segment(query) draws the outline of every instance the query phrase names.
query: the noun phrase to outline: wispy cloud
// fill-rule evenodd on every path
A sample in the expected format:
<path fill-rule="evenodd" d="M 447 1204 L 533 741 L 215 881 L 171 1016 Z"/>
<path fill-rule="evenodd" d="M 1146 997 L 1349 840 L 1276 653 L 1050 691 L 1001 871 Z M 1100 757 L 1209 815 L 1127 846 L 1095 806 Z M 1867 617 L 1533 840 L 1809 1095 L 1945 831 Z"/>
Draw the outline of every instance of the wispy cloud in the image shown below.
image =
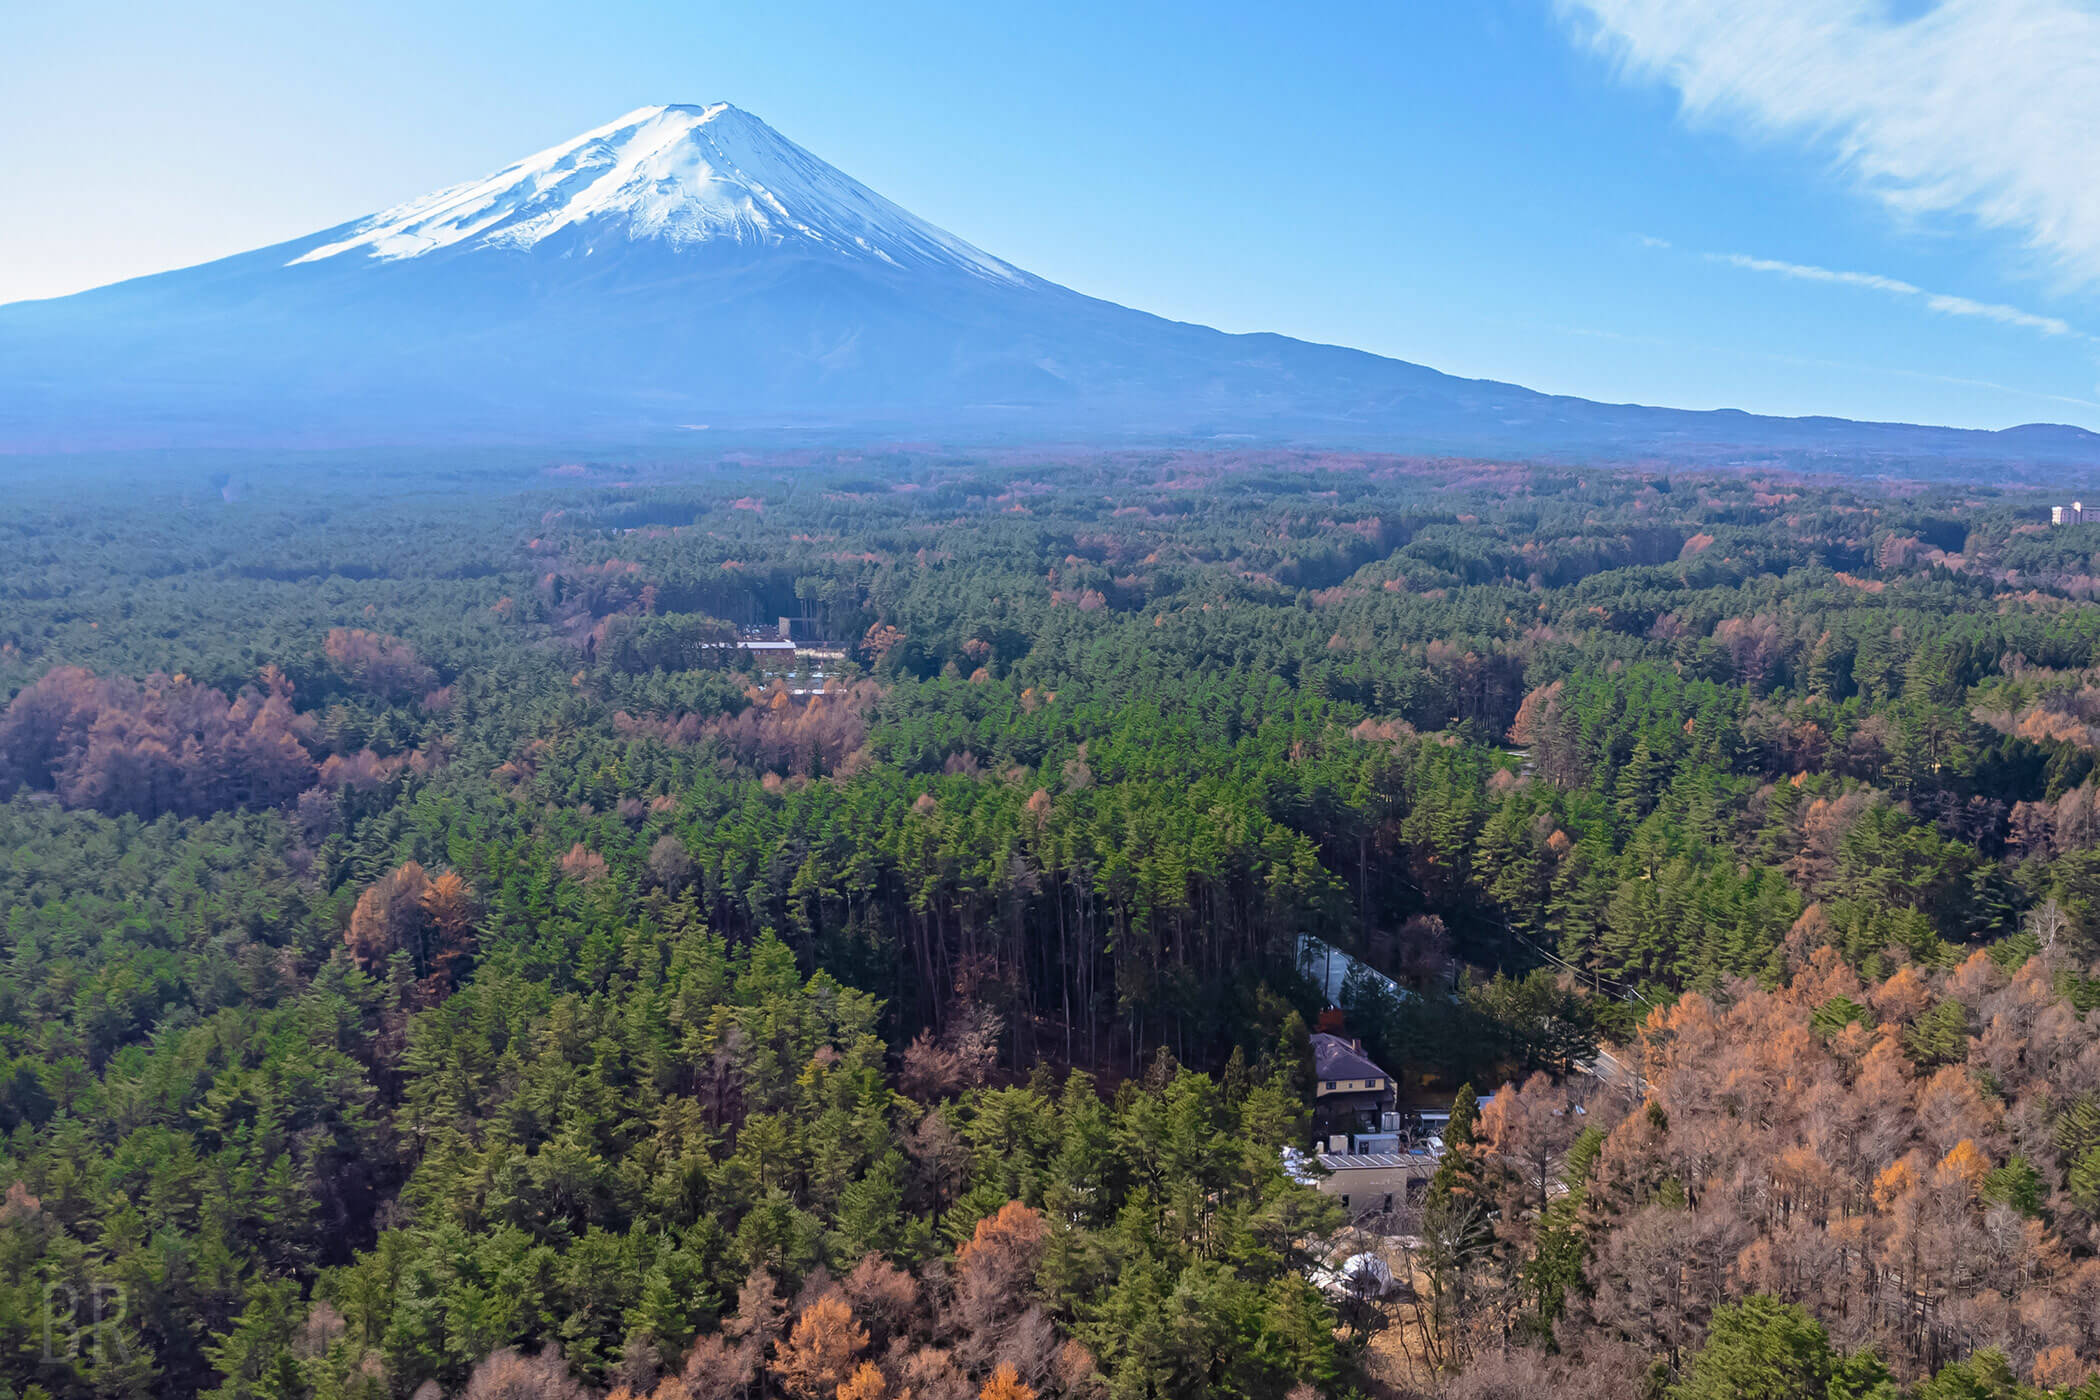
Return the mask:
<path fill-rule="evenodd" d="M 1884 0 L 1556 0 L 1561 12 L 1631 73 L 1668 83 L 1691 116 L 1738 120 L 1757 133 L 1812 141 L 1891 208 L 1907 214 L 1954 214 L 2012 234 L 2077 282 L 2100 283 L 2100 8 L 2087 0 L 1947 0 L 1913 17 L 1898 19 Z"/>
<path fill-rule="evenodd" d="M 1799 280 L 1845 285 L 1883 292 L 1898 297 L 1917 300 L 1936 313 L 1985 319 L 2004 325 L 2027 329 L 2051 336 L 2075 336 L 2081 339 L 2092 339 L 2060 318 L 2034 313 L 2007 305 L 1979 302 L 1962 296 L 1931 292 L 1910 283 L 1881 275 L 1831 269 L 1740 254 L 1707 254 L 1708 259 L 1746 270 Z"/>

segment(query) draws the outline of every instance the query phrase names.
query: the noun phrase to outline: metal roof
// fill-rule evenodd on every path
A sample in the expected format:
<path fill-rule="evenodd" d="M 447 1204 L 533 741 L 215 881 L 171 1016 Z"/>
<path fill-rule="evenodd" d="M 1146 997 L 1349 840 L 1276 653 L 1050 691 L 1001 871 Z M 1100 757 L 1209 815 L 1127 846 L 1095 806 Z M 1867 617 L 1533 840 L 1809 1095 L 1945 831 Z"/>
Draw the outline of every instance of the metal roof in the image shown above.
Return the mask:
<path fill-rule="evenodd" d="M 1316 1157 L 1320 1165 L 1330 1171 L 1359 1170 L 1393 1170 L 1411 1166 L 1424 1167 L 1434 1164 L 1425 1154 L 1417 1155 L 1394 1153 L 1359 1153 L 1339 1154 L 1319 1153 Z"/>

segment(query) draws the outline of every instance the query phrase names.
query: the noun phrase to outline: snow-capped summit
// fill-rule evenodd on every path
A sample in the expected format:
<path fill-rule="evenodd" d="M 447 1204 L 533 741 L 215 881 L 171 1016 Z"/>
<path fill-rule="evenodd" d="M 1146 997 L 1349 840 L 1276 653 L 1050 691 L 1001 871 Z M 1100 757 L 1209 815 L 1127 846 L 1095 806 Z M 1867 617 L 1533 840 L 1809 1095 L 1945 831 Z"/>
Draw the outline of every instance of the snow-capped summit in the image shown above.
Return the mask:
<path fill-rule="evenodd" d="M 533 248 L 553 240 L 570 256 L 593 256 L 606 244 L 649 240 L 682 250 L 713 243 L 753 246 L 799 245 L 903 267 L 934 262 L 1010 283 L 1024 280 L 1018 270 L 894 205 L 731 104 L 648 106 L 492 174 L 395 206 L 351 226 L 341 237 L 302 254 L 294 263 L 356 255 L 385 260 L 412 258 L 454 248 Z"/>
<path fill-rule="evenodd" d="M 2065 427 L 1997 434 L 1605 405 L 1440 374 L 1422 366 L 1274 335 L 1231 335 L 1098 300 L 1021 271 L 898 207 L 739 109 L 720 105 L 646 107 L 495 173 L 287 243 L 63 298 L 0 306 L 0 452 L 97 448 L 490 443 L 670 445 L 808 437 L 1025 441 L 1277 440 L 1477 455 L 1656 452 L 1737 460 L 1743 447 L 1821 462 L 1835 449 L 1903 460 L 1931 457 L 2100 465 L 2100 437 Z"/>

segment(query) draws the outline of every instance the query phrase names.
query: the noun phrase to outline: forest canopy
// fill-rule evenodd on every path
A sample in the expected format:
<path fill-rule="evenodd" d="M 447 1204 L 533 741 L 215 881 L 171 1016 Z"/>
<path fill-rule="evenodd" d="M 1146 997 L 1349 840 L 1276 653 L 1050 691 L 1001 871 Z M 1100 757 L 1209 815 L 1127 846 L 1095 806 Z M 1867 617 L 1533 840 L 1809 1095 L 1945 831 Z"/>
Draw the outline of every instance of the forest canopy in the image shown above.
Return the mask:
<path fill-rule="evenodd" d="M 2100 996 L 2100 525 L 2049 526 L 2046 500 L 2010 489 L 1280 453 L 895 454 L 670 465 L 400 466 L 200 484 L 23 482 L 0 521 L 0 1396 L 612 1396 L 661 1400 L 1131 1400 L 1159 1396 L 2100 1396 L 2100 1060 L 2085 1025 Z M 1307 1170 L 1313 1028 L 1359 1037 L 1413 1110 L 1454 1109 L 1433 1183 L 1374 1241 Z M 1401 1284 L 1383 1298 L 1335 1282 L 1363 1249 L 1384 1250 Z M 1324 944 L 1361 965 L 1330 1006 L 1300 952 Z"/>

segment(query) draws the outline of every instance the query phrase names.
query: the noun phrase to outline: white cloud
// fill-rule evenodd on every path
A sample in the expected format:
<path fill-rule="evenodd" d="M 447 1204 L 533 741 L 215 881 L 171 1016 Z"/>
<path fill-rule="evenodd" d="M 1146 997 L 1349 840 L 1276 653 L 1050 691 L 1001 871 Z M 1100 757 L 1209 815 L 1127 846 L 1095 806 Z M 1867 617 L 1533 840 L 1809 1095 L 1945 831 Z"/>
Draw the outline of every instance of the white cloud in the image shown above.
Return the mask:
<path fill-rule="evenodd" d="M 1829 151 L 1866 189 L 1903 214 L 1955 214 L 2012 234 L 2076 282 L 2100 282 L 2100 0 L 1946 0 L 1914 18 L 1893 19 L 1888 0 L 1556 0 L 1561 11 L 1630 73 L 1667 82 L 1693 118 L 1733 119 L 1764 135 L 1806 139 Z"/>
<path fill-rule="evenodd" d="M 1741 269 L 1777 275 L 1793 279 L 1854 286 L 1921 300 L 1928 309 L 1942 314 L 1976 317 L 2053 336 L 2076 336 L 2091 339 L 2060 318 L 2033 313 L 2007 305 L 1978 302 L 1965 297 L 1927 291 L 1911 283 L 1880 275 L 1838 270 L 1737 254 L 1708 254 L 1709 258 Z"/>

